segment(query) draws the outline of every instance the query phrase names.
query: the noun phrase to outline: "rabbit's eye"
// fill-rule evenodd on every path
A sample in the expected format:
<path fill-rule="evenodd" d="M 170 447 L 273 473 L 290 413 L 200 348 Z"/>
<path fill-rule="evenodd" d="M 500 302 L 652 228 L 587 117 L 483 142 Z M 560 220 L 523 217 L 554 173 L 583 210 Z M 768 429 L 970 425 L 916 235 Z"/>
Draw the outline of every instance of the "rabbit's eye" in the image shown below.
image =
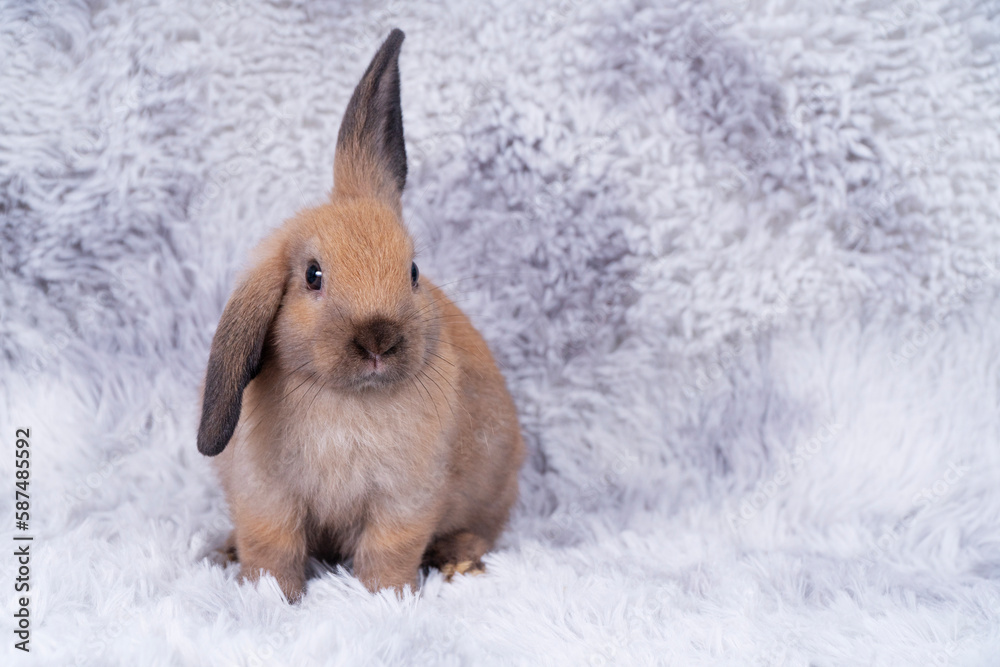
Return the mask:
<path fill-rule="evenodd" d="M 411 263 L 411 282 L 413 287 L 416 288 L 418 283 L 419 275 L 419 269 L 415 263 Z"/>
<path fill-rule="evenodd" d="M 308 267 L 306 271 L 306 280 L 310 289 L 317 290 L 321 289 L 322 283 L 322 271 L 317 263 L 313 262 Z"/>

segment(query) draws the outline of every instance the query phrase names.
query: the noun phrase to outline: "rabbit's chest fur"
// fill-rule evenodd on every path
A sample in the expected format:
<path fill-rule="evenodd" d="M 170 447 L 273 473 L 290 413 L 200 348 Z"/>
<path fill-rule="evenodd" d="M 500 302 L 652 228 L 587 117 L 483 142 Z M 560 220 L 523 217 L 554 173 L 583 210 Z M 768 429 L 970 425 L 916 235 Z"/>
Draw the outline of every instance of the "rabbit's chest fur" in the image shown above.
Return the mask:
<path fill-rule="evenodd" d="M 403 391 L 393 395 L 392 400 L 355 399 L 332 392 L 324 392 L 304 411 L 301 406 L 277 406 L 280 417 L 269 430 L 271 441 L 252 444 L 263 455 L 258 458 L 265 474 L 289 489 L 320 523 L 333 527 L 354 523 L 374 509 L 403 517 L 426 509 L 443 483 L 447 461 L 447 444 L 442 438 L 437 415 L 429 411 L 426 402 Z"/>

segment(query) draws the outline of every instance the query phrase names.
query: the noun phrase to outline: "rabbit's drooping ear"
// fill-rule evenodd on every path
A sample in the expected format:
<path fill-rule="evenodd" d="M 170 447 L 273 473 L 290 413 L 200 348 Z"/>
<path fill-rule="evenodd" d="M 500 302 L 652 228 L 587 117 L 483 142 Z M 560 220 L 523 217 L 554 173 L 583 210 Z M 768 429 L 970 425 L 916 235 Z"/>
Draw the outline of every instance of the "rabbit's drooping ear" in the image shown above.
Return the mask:
<path fill-rule="evenodd" d="M 205 383 L 202 414 L 197 441 L 199 451 L 206 456 L 216 456 L 224 450 L 232 436 L 240 417 L 244 387 L 259 373 L 263 348 L 268 331 L 281 302 L 285 287 L 286 273 L 281 253 L 276 253 L 258 264 L 232 294 L 225 308 L 212 342 Z"/>
<path fill-rule="evenodd" d="M 398 210 L 400 197 L 406 180 L 407 169 L 402 120 L 398 60 L 405 33 L 395 28 L 377 52 L 353 94 L 344 115 L 338 136 L 334 170 L 335 193 L 346 197 L 371 196 L 381 199 Z"/>

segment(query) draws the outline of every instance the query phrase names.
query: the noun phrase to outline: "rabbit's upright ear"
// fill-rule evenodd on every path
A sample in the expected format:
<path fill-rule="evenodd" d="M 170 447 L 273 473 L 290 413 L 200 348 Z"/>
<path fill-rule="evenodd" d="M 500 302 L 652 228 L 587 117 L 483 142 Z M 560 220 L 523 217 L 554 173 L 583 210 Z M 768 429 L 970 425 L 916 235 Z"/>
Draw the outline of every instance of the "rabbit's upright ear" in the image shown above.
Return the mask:
<path fill-rule="evenodd" d="M 334 194 L 347 197 L 373 196 L 387 203 L 398 211 L 407 173 L 407 168 L 402 121 L 398 60 L 404 34 L 400 29 L 394 29 L 377 52 L 353 94 L 344 115 L 338 136 L 334 170 Z"/>
<path fill-rule="evenodd" d="M 244 387 L 260 372 L 262 353 L 269 328 L 280 305 L 285 290 L 286 272 L 283 252 L 277 251 L 258 263 L 234 291 L 225 308 L 212 342 L 205 383 L 202 414 L 197 441 L 199 451 L 206 456 L 216 456 L 224 450 L 232 436 L 240 417 Z"/>

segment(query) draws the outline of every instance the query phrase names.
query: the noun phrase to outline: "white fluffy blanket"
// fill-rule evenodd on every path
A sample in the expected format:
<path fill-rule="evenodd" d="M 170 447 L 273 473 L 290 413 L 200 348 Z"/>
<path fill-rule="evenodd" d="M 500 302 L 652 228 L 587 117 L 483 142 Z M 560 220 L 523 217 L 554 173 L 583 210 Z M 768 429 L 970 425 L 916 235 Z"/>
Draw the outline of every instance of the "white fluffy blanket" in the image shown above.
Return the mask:
<path fill-rule="evenodd" d="M 1000 21 L 995 3 L 966 1 L 586 2 L 244 2 L 9 2 L 0 11 L 0 438 L 0 509 L 6 545 L 13 531 L 14 428 L 31 427 L 31 654 L 13 649 L 15 558 L 1 556 L 3 662 L 34 665 L 689 664 L 778 665 L 995 664 L 1000 653 L 1000 199 Z M 286 606 L 272 580 L 251 588 L 210 557 L 230 528 L 221 491 L 195 445 L 198 393 L 212 334 L 231 286 L 255 242 L 298 208 L 322 201 L 330 187 L 336 130 L 351 90 L 382 39 L 396 25 L 408 33 L 400 62 L 410 168 L 404 213 L 418 240 L 420 269 L 447 288 L 483 332 L 504 367 L 531 451 L 522 475 L 522 499 L 485 575 L 446 583 L 433 571 L 416 596 L 369 595 L 349 573 L 317 567 L 302 604 Z"/>

